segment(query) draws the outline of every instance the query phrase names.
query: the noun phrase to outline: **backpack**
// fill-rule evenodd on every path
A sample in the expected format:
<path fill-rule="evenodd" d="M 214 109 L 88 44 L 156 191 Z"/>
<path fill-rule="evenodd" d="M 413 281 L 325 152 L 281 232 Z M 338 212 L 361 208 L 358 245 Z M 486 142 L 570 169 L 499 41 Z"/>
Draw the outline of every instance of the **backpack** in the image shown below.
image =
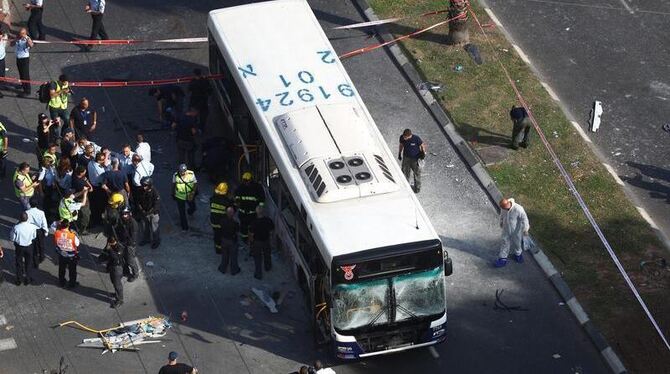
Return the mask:
<path fill-rule="evenodd" d="M 50 93 L 51 87 L 51 82 L 45 82 L 39 86 L 38 94 L 38 98 L 40 103 L 48 103 L 51 99 Z"/>

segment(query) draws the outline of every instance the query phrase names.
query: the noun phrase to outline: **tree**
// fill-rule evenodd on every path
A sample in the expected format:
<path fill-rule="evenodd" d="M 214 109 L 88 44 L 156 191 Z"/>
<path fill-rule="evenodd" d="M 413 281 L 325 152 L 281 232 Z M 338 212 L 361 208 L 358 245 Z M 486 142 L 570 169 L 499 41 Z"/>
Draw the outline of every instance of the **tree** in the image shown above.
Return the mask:
<path fill-rule="evenodd" d="M 467 0 L 450 0 L 449 11 L 449 19 L 454 19 L 449 24 L 449 33 L 448 35 L 450 44 L 465 44 L 469 43 L 469 32 L 467 20 L 468 20 L 467 14 L 468 6 Z M 457 19 L 453 18 L 461 17 Z"/>

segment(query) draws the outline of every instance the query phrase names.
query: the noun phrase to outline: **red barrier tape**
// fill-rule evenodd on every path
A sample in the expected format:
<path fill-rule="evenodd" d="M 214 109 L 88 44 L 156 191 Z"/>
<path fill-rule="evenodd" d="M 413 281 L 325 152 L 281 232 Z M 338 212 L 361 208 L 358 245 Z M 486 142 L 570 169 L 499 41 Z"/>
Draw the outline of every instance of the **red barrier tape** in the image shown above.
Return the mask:
<path fill-rule="evenodd" d="M 200 43 L 209 41 L 207 37 L 198 37 L 194 38 L 164 39 L 153 40 L 131 39 L 90 40 L 55 41 L 48 41 L 32 40 L 36 44 L 61 44 L 84 45 L 129 45 L 145 43 Z"/>
<path fill-rule="evenodd" d="M 571 192 L 577 201 L 580 207 L 604 246 L 615 265 L 647 316 L 668 350 L 670 350 L 670 344 L 644 301 L 605 236 L 576 187 L 572 179 L 548 141 L 523 96 L 506 68 L 498 58 L 494 57 L 501 67 L 518 100 L 526 110 L 532 123 L 540 138 L 544 146 L 550 155 Z M 488 43 L 495 48 L 485 31 L 483 26 L 478 19 L 471 6 L 468 3 L 468 9 Z"/>
<path fill-rule="evenodd" d="M 455 20 L 462 19 L 467 17 L 467 13 L 463 13 L 457 16 L 440 22 L 430 26 L 405 35 L 401 36 L 389 41 L 354 50 L 343 54 L 339 56 L 341 60 L 375 50 L 386 46 L 392 44 L 399 42 L 399 41 L 417 36 L 430 30 Z"/>
<path fill-rule="evenodd" d="M 125 87 L 141 87 L 156 86 L 172 84 L 179 84 L 188 83 L 198 78 L 194 76 L 188 76 L 190 77 L 185 77 L 169 79 L 136 81 L 105 81 L 99 82 L 89 81 L 69 82 L 69 86 L 74 87 L 85 87 L 89 88 L 98 87 L 102 88 Z M 17 84 L 26 83 L 34 85 L 40 85 L 48 81 L 23 80 L 15 78 L 4 77 L 0 77 L 0 82 L 14 83 Z M 215 75 L 202 76 L 202 78 L 211 80 L 220 79 L 224 76 L 221 74 L 217 74 Z"/>
<path fill-rule="evenodd" d="M 397 22 L 397 21 L 405 19 L 420 18 L 428 16 L 436 15 L 448 12 L 450 11 L 447 9 L 441 10 L 428 12 L 418 15 L 403 17 L 390 18 L 388 19 L 372 21 L 358 23 L 341 26 L 336 27 L 332 28 L 338 30 L 343 29 L 352 29 L 368 27 L 373 26 L 377 26 L 389 23 Z"/>

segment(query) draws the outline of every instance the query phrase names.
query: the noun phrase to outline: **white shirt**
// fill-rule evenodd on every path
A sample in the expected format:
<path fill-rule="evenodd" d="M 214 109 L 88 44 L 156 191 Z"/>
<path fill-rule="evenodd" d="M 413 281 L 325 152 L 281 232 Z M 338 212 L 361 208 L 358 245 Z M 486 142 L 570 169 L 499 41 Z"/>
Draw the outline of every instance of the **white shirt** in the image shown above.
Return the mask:
<path fill-rule="evenodd" d="M 317 371 L 316 370 L 316 374 L 336 374 L 336 373 L 333 369 L 329 368 L 323 368 Z"/>
<path fill-rule="evenodd" d="M 129 155 L 125 156 L 123 153 L 119 153 L 118 156 L 120 167 L 120 169 L 124 171 L 125 174 L 129 175 L 134 173 L 134 166 L 132 163 L 132 157 L 135 153 L 131 151 Z"/>
<path fill-rule="evenodd" d="M 135 152 L 141 156 L 144 161 L 151 162 L 151 148 L 148 142 L 143 142 L 138 144 L 135 151 Z"/>
<path fill-rule="evenodd" d="M 135 171 L 132 179 L 133 185 L 138 187 L 141 186 L 141 178 L 148 176 L 152 176 L 154 171 L 154 165 L 147 161 L 143 160 L 135 167 Z"/>
<path fill-rule="evenodd" d="M 29 246 L 36 237 L 36 233 L 37 227 L 36 227 L 27 221 L 25 222 L 21 222 L 13 227 L 10 233 L 10 240 L 15 243 L 21 246 Z"/>
<path fill-rule="evenodd" d="M 28 216 L 28 222 L 34 225 L 38 229 L 42 229 L 47 235 L 49 231 L 45 214 L 43 211 L 35 207 L 34 207 L 25 211 Z"/>
<path fill-rule="evenodd" d="M 92 185 L 96 187 L 100 187 L 101 183 L 101 175 L 108 170 L 107 168 L 100 166 L 96 161 L 90 160 L 88 165 L 88 174 L 89 180 Z"/>
<path fill-rule="evenodd" d="M 8 39 L 6 35 L 2 35 L 4 36 L 0 39 L 0 60 L 4 59 L 6 56 L 6 51 L 7 39 Z"/>

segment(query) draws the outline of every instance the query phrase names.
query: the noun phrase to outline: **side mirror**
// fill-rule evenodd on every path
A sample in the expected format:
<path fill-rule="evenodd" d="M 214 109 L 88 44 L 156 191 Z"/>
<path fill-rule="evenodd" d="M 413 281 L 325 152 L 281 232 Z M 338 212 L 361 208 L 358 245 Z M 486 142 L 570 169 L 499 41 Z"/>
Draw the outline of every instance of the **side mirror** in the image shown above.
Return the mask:
<path fill-rule="evenodd" d="M 449 257 L 445 257 L 444 260 L 444 274 L 445 276 L 449 276 L 452 275 L 453 271 L 453 267 L 451 258 Z"/>

